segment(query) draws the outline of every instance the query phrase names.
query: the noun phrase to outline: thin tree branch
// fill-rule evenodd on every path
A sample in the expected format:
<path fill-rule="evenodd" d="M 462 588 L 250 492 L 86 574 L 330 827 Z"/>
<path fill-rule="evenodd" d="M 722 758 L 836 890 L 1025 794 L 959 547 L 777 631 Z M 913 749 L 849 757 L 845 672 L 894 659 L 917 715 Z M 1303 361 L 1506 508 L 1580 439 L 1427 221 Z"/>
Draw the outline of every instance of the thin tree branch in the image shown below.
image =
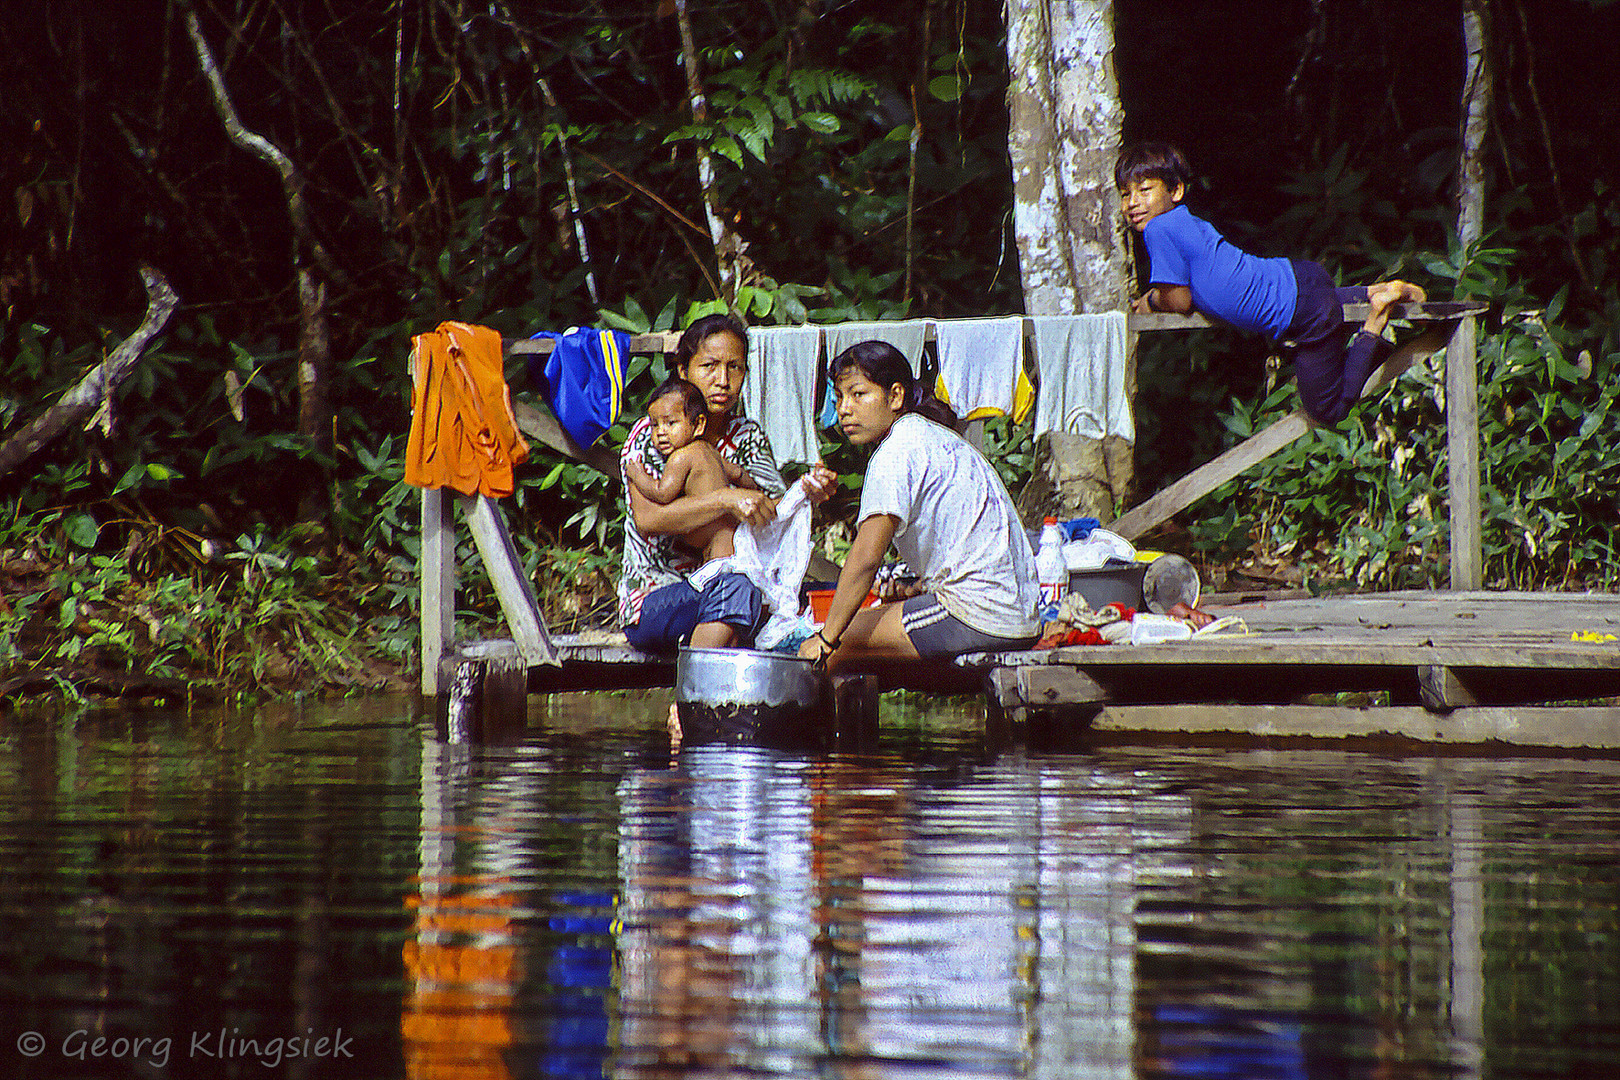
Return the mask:
<path fill-rule="evenodd" d="M 237 113 L 211 49 L 202 32 L 196 10 L 187 8 L 186 25 L 204 75 L 209 85 L 213 102 L 231 142 L 269 164 L 276 170 L 281 180 L 294 232 L 301 247 L 306 248 L 329 279 L 347 288 L 351 286 L 348 277 L 325 250 L 314 233 L 303 194 L 305 183 L 300 172 L 289 156 L 269 140 L 245 127 Z"/>

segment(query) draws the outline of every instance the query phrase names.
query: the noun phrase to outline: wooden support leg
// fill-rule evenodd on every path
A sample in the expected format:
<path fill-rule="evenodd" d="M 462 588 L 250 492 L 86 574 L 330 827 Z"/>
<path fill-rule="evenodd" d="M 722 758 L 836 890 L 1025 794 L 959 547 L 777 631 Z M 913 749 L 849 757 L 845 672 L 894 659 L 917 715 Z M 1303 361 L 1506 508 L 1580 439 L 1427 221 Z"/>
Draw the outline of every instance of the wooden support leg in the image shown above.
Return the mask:
<path fill-rule="evenodd" d="M 1463 683 L 1452 669 L 1441 666 L 1424 666 L 1417 669 L 1420 698 L 1425 708 L 1432 712 L 1449 712 L 1458 708 L 1477 704 L 1475 696 Z"/>
<path fill-rule="evenodd" d="M 1482 588 L 1480 465 L 1476 345 L 1477 320 L 1471 317 L 1462 319 L 1446 350 L 1446 408 L 1448 459 L 1448 500 L 1450 508 L 1451 551 L 1451 589 L 1470 592 Z"/>
<path fill-rule="evenodd" d="M 832 690 L 835 742 L 839 749 L 849 750 L 869 747 L 875 743 L 879 728 L 879 683 L 874 675 L 857 673 L 832 676 Z"/>
<path fill-rule="evenodd" d="M 419 557 L 421 640 L 421 694 L 426 697 L 437 697 L 449 687 L 440 680 L 440 662 L 453 641 L 456 581 L 455 546 L 451 501 L 442 489 L 424 489 L 422 493 L 421 518 L 421 548 Z"/>
<path fill-rule="evenodd" d="M 1109 528 L 1127 539 L 1135 539 L 1246 470 L 1300 438 L 1310 430 L 1311 422 L 1302 411 L 1296 411 L 1186 475 L 1116 520 Z"/>
<path fill-rule="evenodd" d="M 458 496 L 487 571 L 495 588 L 506 620 L 519 649 L 530 663 L 556 665 L 561 661 L 551 640 L 531 584 L 518 559 L 504 517 L 497 504 L 486 496 Z"/>

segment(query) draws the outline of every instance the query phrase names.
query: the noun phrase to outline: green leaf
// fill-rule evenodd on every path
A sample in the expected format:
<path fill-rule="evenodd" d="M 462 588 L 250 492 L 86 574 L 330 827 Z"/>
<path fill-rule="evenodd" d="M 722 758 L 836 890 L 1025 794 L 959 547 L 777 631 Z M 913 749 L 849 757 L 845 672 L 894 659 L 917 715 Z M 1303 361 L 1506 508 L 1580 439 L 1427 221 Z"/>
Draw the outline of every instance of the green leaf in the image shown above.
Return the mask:
<path fill-rule="evenodd" d="M 801 123 L 815 132 L 823 134 L 833 134 L 840 130 L 841 125 L 839 120 L 834 114 L 823 112 L 805 112 L 799 118 Z"/>
<path fill-rule="evenodd" d="M 82 512 L 69 515 L 64 524 L 64 530 L 68 540 L 78 546 L 87 549 L 94 546 L 98 538 L 99 528 L 92 515 Z"/>
<path fill-rule="evenodd" d="M 928 91 L 935 98 L 941 101 L 949 102 L 957 100 L 961 95 L 962 89 L 960 80 L 955 74 L 938 76 L 930 80 L 928 84 Z"/>
<path fill-rule="evenodd" d="M 133 486 L 142 476 L 147 468 L 139 462 L 130 466 L 120 478 L 113 488 L 112 494 L 117 494 Z M 80 546 L 90 546 L 86 544 Z"/>

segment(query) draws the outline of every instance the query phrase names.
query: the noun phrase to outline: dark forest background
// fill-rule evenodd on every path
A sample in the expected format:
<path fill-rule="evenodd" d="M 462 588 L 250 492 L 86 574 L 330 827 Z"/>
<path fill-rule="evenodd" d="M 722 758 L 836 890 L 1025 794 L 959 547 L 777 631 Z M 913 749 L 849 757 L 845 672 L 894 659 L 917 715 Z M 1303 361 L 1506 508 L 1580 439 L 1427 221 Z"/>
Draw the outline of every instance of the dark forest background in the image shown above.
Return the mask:
<path fill-rule="evenodd" d="M 721 215 L 744 243 L 738 303 L 755 323 L 1021 311 L 1007 147 L 1005 36 L 1001 4 L 958 0 L 744 0 L 686 5 L 709 112 L 693 118 L 675 2 L 156 0 L 55 0 L 0 10 L 0 191 L 0 440 L 41 413 L 142 319 L 141 263 L 165 274 L 180 297 L 179 311 L 116 394 L 109 424 L 63 435 L 0 478 L 0 656 L 34 676 L 94 666 L 193 674 L 203 665 L 223 686 L 267 686 L 313 669 L 338 682 L 363 680 L 369 646 L 407 656 L 415 637 L 415 500 L 398 481 L 408 414 L 408 338 L 448 317 L 484 323 L 513 335 L 583 323 L 665 330 L 718 303 L 696 155 L 713 154 Z M 1489 64 L 1495 86 L 1485 241 L 1460 250 L 1453 228 L 1463 54 L 1460 0 L 1274 0 L 1116 0 L 1116 65 L 1127 138 L 1167 138 L 1184 146 L 1199 176 L 1189 202 L 1251 251 L 1319 258 L 1348 282 L 1400 274 L 1444 297 L 1480 296 L 1494 304 L 1481 350 L 1488 581 L 1495 586 L 1612 587 L 1617 510 L 1614 399 L 1620 6 L 1603 0 L 1489 0 Z M 1445 581 L 1443 385 L 1420 369 L 1334 432 L 1320 433 L 1194 508 L 1158 538 L 1217 572 L 1327 587 L 1419 587 Z M 1142 339 L 1137 472 L 1142 495 L 1292 406 L 1259 340 L 1212 331 Z M 600 615 L 616 571 L 618 495 L 603 477 L 540 451 L 508 506 L 547 608 L 561 626 Z M 1011 484 L 1029 467 L 1029 432 L 1003 425 L 990 435 Z M 276 150 L 282 167 L 230 137 L 221 103 Z M 226 100 L 204 80 L 191 25 L 216 61 Z M 662 375 L 661 362 L 639 359 L 636 388 Z"/>

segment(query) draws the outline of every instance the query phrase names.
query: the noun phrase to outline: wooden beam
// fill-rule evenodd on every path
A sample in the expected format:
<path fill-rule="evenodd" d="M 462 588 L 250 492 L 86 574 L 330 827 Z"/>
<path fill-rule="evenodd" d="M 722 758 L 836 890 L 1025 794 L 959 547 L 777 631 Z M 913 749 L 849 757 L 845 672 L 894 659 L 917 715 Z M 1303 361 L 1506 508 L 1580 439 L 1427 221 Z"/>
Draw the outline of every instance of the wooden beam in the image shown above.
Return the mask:
<path fill-rule="evenodd" d="M 538 440 L 550 449 L 570 459 L 584 463 L 615 479 L 619 477 L 618 457 L 612 451 L 602 446 L 583 448 L 570 436 L 550 410 L 542 405 L 533 405 L 523 402 L 513 402 L 513 408 L 518 427 L 526 435 Z"/>
<path fill-rule="evenodd" d="M 1080 669 L 1066 666 L 1024 666 L 1015 669 L 1018 695 L 1026 705 L 1032 708 L 1048 708 L 1079 704 L 1092 704 L 1112 700 L 1109 691 Z"/>
<path fill-rule="evenodd" d="M 1422 666 L 1417 669 L 1418 682 L 1421 700 L 1425 708 L 1434 712 L 1448 712 L 1460 707 L 1481 704 L 1460 679 L 1454 669 L 1444 666 Z"/>
<path fill-rule="evenodd" d="M 1302 411 L 1296 411 L 1186 475 L 1110 524 L 1109 529 L 1128 539 L 1135 539 L 1225 483 L 1298 439 L 1311 429 L 1311 422 Z"/>
<path fill-rule="evenodd" d="M 1483 313 L 1489 306 L 1481 301 L 1426 301 L 1421 303 L 1397 303 L 1391 307 L 1391 318 L 1416 322 L 1451 320 Z M 1168 313 L 1132 314 L 1128 318 L 1128 329 L 1133 332 L 1144 332 L 1209 328 L 1221 324 L 1197 313 L 1186 315 Z M 1369 303 L 1354 303 L 1341 306 L 1345 322 L 1363 322 L 1371 309 Z"/>
<path fill-rule="evenodd" d="M 561 660 L 551 640 L 531 584 L 518 559 L 502 513 L 495 501 L 486 496 L 458 496 L 457 499 L 469 524 L 485 567 L 494 586 L 513 639 L 524 659 L 530 664 L 559 665 Z"/>
<path fill-rule="evenodd" d="M 421 653 L 421 694 L 435 698 L 446 686 L 440 677 L 440 661 L 453 640 L 456 581 L 455 544 L 451 504 L 442 489 L 423 489 L 421 508 L 420 585 Z"/>
<path fill-rule="evenodd" d="M 673 353 L 681 336 L 680 332 L 655 332 L 655 333 L 631 335 L 628 353 Z M 553 351 L 554 343 L 551 338 L 517 338 L 503 340 L 503 344 L 508 355 L 548 354 Z"/>

